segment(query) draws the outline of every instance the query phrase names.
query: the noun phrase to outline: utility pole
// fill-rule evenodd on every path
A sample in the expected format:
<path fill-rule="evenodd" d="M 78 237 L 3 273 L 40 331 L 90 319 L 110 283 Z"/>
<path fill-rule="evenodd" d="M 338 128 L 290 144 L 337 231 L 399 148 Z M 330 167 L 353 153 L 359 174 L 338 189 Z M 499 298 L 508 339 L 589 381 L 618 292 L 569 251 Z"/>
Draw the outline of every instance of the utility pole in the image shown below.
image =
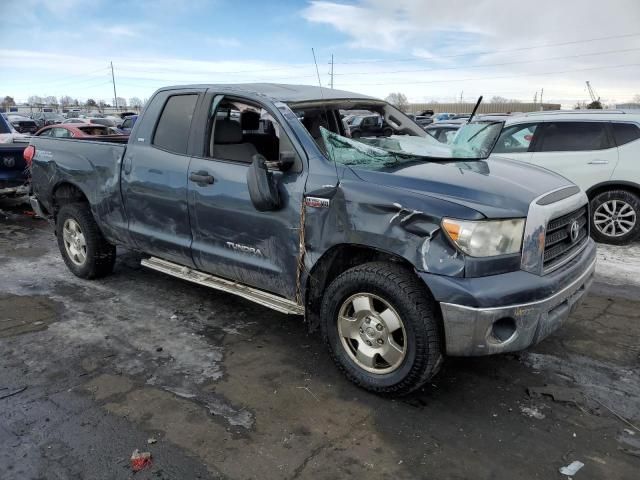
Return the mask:
<path fill-rule="evenodd" d="M 543 98 L 544 88 L 542 88 L 540 94 L 540 99 L 541 109 L 544 109 L 543 104 Z"/>
<path fill-rule="evenodd" d="M 460 102 L 462 105 L 463 101 L 463 95 L 464 91 L 462 89 L 460 96 Z"/>
<path fill-rule="evenodd" d="M 114 106 L 116 109 L 117 111 L 117 100 L 116 87 L 114 73 L 113 63 L 111 60 L 110 64 L 112 76 L 112 80 L 114 93 Z"/>
<path fill-rule="evenodd" d="M 536 91 L 534 95 L 533 101 L 534 105 L 538 103 L 537 102 L 538 91 Z"/>
<path fill-rule="evenodd" d="M 330 77 L 330 88 L 333 89 L 334 87 L 334 56 L 335 55 L 331 54 L 331 59 L 330 66 L 331 64 Z"/>

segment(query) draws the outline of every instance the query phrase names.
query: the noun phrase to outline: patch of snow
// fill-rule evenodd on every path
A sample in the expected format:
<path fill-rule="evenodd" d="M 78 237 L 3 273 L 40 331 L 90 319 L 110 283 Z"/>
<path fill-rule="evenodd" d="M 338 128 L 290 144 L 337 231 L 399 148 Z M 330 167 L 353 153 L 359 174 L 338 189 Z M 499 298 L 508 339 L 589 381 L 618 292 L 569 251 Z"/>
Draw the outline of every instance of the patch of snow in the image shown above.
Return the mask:
<path fill-rule="evenodd" d="M 597 279 L 608 284 L 619 285 L 631 285 L 640 286 L 640 243 L 637 242 L 630 245 L 621 246 L 617 246 L 601 244 L 597 244 L 597 256 L 596 275 Z"/>
<path fill-rule="evenodd" d="M 547 417 L 536 407 L 529 407 L 521 406 L 520 409 L 523 414 L 529 417 L 534 418 L 540 420 L 541 420 Z"/>

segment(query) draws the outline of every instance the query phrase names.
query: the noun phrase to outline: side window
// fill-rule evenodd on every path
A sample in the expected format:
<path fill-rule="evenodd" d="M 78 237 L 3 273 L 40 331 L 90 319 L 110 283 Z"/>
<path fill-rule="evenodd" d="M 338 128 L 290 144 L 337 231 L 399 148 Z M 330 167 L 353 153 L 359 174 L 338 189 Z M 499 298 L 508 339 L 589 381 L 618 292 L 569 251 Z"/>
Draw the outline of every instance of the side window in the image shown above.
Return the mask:
<path fill-rule="evenodd" d="M 538 124 L 522 124 L 505 127 L 496 144 L 493 151 L 495 153 L 523 153 L 528 151 L 537 129 L 538 129 Z"/>
<path fill-rule="evenodd" d="M 128 118 L 124 120 L 122 124 L 122 128 L 131 128 L 132 123 L 130 118 Z"/>
<path fill-rule="evenodd" d="M 218 159 L 247 163 L 252 163 L 254 155 L 260 154 L 270 161 L 278 161 L 281 148 L 281 128 L 277 121 L 260 105 L 225 97 L 219 103 L 210 120 L 210 132 L 208 156 Z"/>
<path fill-rule="evenodd" d="M 605 149 L 614 146 L 610 143 L 605 122 L 550 122 L 546 126 L 539 151 L 547 152 L 568 151 L 589 151 Z"/>
<path fill-rule="evenodd" d="M 640 136 L 640 129 L 637 124 L 627 123 L 612 123 L 614 138 L 617 145 L 620 146 L 633 141 L 637 140 Z"/>
<path fill-rule="evenodd" d="M 51 136 L 52 130 L 50 129 L 48 129 L 44 131 L 38 136 L 44 136 L 48 137 Z"/>
<path fill-rule="evenodd" d="M 53 128 L 52 130 L 51 128 L 52 134 L 52 136 L 58 138 L 67 138 L 71 137 L 71 133 L 67 130 L 62 128 Z"/>
<path fill-rule="evenodd" d="M 152 144 L 160 148 L 179 154 L 186 154 L 190 130 L 191 122 L 194 112 L 198 96 L 197 94 L 188 94 L 184 95 L 176 95 L 169 97 L 162 112 L 155 131 Z"/>

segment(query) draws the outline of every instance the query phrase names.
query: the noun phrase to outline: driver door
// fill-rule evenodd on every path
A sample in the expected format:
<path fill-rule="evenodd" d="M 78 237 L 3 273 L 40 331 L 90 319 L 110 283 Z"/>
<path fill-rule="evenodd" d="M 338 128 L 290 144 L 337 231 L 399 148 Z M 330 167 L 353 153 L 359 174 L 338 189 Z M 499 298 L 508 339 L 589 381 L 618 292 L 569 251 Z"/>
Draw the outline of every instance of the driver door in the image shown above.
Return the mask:
<path fill-rule="evenodd" d="M 188 174 L 188 200 L 193 242 L 191 246 L 194 263 L 200 270 L 280 295 L 295 300 L 301 206 L 307 173 L 301 156 L 289 139 L 288 128 L 277 110 L 272 110 L 256 101 L 239 96 L 216 95 L 212 93 L 205 98 L 210 107 L 201 109 L 208 116 L 199 120 L 205 125 L 203 154 L 192 158 Z M 250 198 L 247 180 L 247 173 L 255 155 L 260 154 L 272 162 L 285 152 L 296 152 L 295 166 L 280 174 L 280 191 L 283 204 L 277 211 L 257 211 Z"/>

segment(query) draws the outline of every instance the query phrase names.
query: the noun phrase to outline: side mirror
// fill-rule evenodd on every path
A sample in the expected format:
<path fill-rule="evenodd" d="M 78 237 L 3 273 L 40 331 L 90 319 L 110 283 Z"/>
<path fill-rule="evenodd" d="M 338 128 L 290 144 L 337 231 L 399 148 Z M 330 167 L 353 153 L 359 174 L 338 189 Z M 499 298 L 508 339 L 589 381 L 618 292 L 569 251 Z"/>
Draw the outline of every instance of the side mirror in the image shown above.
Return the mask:
<path fill-rule="evenodd" d="M 250 198 L 255 208 L 259 211 L 272 211 L 281 208 L 281 199 L 276 179 L 273 174 L 267 167 L 267 160 L 263 155 L 255 154 L 252 158 L 252 163 L 247 172 L 247 181 Z"/>

